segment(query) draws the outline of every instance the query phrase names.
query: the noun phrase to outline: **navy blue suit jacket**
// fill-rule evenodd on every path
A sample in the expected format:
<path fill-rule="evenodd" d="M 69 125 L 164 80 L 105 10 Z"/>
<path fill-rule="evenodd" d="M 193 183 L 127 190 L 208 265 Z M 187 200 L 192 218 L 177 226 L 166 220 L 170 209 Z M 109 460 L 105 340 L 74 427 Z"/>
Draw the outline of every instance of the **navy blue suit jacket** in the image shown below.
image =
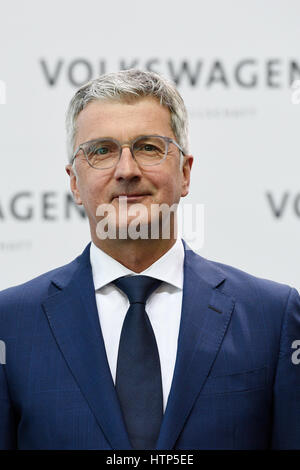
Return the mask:
<path fill-rule="evenodd" d="M 257 278 L 231 267 L 207 260 L 197 255 L 185 245 L 183 301 L 176 363 L 172 385 L 157 444 L 157 449 L 300 449 L 300 366 L 292 362 L 292 342 L 300 338 L 300 304 L 298 292 L 288 286 Z M 6 363 L 0 366 L 0 449 L 131 449 L 110 372 L 98 318 L 88 245 L 82 254 L 69 264 L 42 275 L 22 285 L 6 289 L 0 293 L 0 339 L 6 343 Z"/>

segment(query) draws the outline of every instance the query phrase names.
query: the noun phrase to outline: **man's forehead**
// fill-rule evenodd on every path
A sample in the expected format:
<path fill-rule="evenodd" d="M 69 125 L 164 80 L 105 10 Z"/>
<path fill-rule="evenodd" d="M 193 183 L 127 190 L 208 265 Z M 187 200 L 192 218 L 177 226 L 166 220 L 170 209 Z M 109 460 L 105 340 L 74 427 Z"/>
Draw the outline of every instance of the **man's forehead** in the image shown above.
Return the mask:
<path fill-rule="evenodd" d="M 150 108 L 155 112 L 159 112 L 164 113 L 170 115 L 170 111 L 166 106 L 161 104 L 157 98 L 152 96 L 133 96 L 135 95 L 128 97 L 127 96 L 120 99 L 96 99 L 89 102 L 77 116 L 77 121 L 80 117 L 82 119 L 87 116 L 91 116 L 99 114 L 115 114 L 116 112 L 120 113 L 124 112 L 125 113 L 129 110 L 137 110 L 141 109 L 141 111 L 149 112 Z"/>
<path fill-rule="evenodd" d="M 99 100 L 91 101 L 78 115 L 76 124 L 77 132 L 82 135 L 83 139 L 89 140 L 103 135 L 108 136 L 121 128 L 125 131 L 132 129 L 134 138 L 136 134 L 157 133 L 168 131 L 172 133 L 171 125 L 171 117 L 169 109 L 163 105 L 154 97 L 139 97 L 134 99 L 110 100 Z M 81 136 L 78 135 L 80 141 L 82 141 Z"/>

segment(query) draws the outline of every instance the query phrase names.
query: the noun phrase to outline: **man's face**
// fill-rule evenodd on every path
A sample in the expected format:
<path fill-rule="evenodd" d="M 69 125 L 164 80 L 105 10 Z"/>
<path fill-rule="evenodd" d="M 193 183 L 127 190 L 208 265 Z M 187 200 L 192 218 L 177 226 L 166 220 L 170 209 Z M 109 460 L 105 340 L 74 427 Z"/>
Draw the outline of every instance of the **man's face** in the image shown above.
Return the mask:
<path fill-rule="evenodd" d="M 70 177 L 70 184 L 76 203 L 84 205 L 90 224 L 93 235 L 100 217 L 96 216 L 97 207 L 102 204 L 111 204 L 116 210 L 118 227 L 119 223 L 119 195 L 127 195 L 127 213 L 130 205 L 138 203 L 142 204 L 147 208 L 148 219 L 145 223 L 151 223 L 151 204 L 164 204 L 171 205 L 179 202 L 181 196 L 186 196 L 188 192 L 190 179 L 190 171 L 192 164 L 193 156 L 185 156 L 182 169 L 179 168 L 180 153 L 176 145 L 170 144 L 167 157 L 161 164 L 147 167 L 139 166 L 133 158 L 128 147 L 123 148 L 121 158 L 114 168 L 102 170 L 92 168 L 86 160 L 82 151 L 76 156 L 76 176 L 70 164 L 65 167 Z M 97 138 L 108 137 L 117 140 L 122 143 L 131 141 L 139 136 L 155 134 L 175 138 L 170 125 L 170 112 L 155 99 L 151 97 L 146 97 L 130 102 L 100 101 L 91 102 L 78 114 L 75 147 L 83 143 Z M 128 196 L 135 194 L 134 199 Z"/>

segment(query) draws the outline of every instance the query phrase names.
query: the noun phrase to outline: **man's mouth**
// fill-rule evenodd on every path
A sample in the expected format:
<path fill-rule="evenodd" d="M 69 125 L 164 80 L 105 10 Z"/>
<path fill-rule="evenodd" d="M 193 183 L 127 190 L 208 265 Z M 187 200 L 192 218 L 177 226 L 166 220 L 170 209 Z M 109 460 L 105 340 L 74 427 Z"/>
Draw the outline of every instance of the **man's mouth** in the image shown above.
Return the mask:
<path fill-rule="evenodd" d="M 113 201 L 115 199 L 119 200 L 121 198 L 125 201 L 126 199 L 126 202 L 138 202 L 142 200 L 144 198 L 151 195 L 148 193 L 123 193 L 113 197 Z"/>

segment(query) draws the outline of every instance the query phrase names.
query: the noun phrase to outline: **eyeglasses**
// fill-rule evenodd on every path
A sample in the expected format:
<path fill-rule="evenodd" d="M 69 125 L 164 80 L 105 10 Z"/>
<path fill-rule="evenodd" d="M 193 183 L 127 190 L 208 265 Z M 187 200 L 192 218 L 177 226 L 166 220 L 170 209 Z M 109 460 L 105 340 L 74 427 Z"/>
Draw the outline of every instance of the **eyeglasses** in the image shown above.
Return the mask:
<path fill-rule="evenodd" d="M 121 144 L 119 141 L 108 138 L 100 138 L 86 142 L 78 146 L 73 155 L 71 162 L 73 164 L 75 158 L 81 149 L 89 165 L 94 168 L 102 170 L 115 167 L 121 157 L 122 152 L 122 148 L 127 147 L 129 148 L 133 157 L 138 164 L 144 166 L 151 166 L 160 164 L 165 160 L 169 150 L 169 144 L 172 143 L 178 148 L 183 155 L 185 155 L 183 150 L 176 141 L 169 137 L 154 135 L 149 135 L 145 136 L 141 136 L 132 141 Z"/>

